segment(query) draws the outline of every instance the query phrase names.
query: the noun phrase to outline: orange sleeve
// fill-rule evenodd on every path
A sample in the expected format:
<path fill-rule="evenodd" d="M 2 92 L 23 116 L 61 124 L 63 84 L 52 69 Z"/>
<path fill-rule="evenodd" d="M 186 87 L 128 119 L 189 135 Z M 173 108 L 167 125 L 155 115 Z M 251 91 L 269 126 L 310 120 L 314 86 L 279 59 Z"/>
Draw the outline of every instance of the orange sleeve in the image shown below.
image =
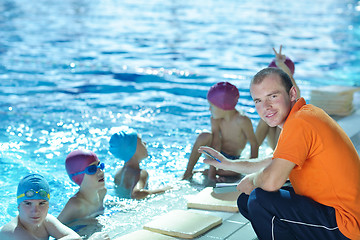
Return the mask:
<path fill-rule="evenodd" d="M 313 131 L 307 122 L 303 121 L 302 119 L 292 118 L 287 121 L 285 126 L 280 135 L 277 146 L 272 157 L 284 159 L 292 162 L 296 164 L 300 168 L 302 167 L 305 161 L 308 157 L 311 147 L 311 140 Z"/>

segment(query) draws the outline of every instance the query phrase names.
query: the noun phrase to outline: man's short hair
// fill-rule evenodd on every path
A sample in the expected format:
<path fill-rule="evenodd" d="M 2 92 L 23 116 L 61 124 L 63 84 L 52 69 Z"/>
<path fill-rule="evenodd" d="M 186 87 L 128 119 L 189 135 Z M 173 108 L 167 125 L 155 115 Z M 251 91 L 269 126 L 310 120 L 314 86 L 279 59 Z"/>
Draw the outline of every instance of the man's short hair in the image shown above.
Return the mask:
<path fill-rule="evenodd" d="M 288 93 L 293 86 L 293 85 L 292 81 L 288 74 L 286 73 L 282 70 L 278 68 L 269 67 L 263 69 L 256 74 L 251 81 L 250 86 L 253 84 L 257 84 L 261 83 L 264 79 L 266 77 L 270 75 L 275 74 L 279 76 L 281 80 L 282 84 Z"/>

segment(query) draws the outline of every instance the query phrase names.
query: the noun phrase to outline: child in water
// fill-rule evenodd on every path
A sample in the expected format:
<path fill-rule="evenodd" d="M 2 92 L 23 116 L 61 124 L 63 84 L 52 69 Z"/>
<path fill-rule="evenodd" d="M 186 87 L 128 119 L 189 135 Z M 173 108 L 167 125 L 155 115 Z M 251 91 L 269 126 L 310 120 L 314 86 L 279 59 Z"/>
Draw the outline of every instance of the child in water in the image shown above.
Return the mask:
<path fill-rule="evenodd" d="M 109 151 L 118 159 L 125 161 L 124 167 L 117 171 L 114 177 L 115 188 L 119 197 L 125 198 L 142 199 L 153 194 L 163 193 L 172 188 L 168 186 L 162 188 L 151 190 L 147 189 L 148 172 L 144 169 L 140 169 L 140 162 L 148 156 L 148 152 L 146 147 L 146 143 L 142 141 L 141 137 L 132 129 L 125 131 L 121 131 L 117 133 L 113 134 L 109 142 L 110 146 Z"/>
<path fill-rule="evenodd" d="M 246 145 L 249 141 L 251 148 L 251 158 L 256 158 L 258 155 L 258 144 L 254 132 L 252 124 L 250 119 L 235 109 L 239 96 L 239 92 L 235 85 L 227 82 L 219 82 L 211 87 L 207 95 L 207 99 L 210 105 L 211 119 L 211 132 L 203 132 L 199 134 L 193 146 L 192 150 L 186 170 L 183 176 L 183 179 L 188 179 L 192 177 L 193 173 L 193 169 L 201 155 L 198 151 L 199 146 L 209 146 L 219 151 L 230 159 L 238 159 Z M 212 165 L 208 172 L 208 179 L 219 182 L 225 180 L 224 176 L 238 176 L 239 174 L 234 172 L 221 170 L 221 169 L 216 170 Z"/>
<path fill-rule="evenodd" d="M 17 201 L 19 214 L 10 222 L 3 226 L 0 232 L 0 239 L 2 240 L 49 239 L 50 236 L 59 239 L 66 239 L 81 240 L 81 237 L 75 232 L 60 222 L 60 221 L 50 214 L 48 214 L 50 195 L 50 188 L 48 183 L 42 175 L 38 174 L 31 174 L 24 177 L 19 183 L 17 191 Z"/>
<path fill-rule="evenodd" d="M 105 188 L 104 173 L 104 163 L 101 163 L 97 156 L 94 152 L 87 150 L 80 150 L 82 149 L 73 151 L 66 157 L 65 166 L 70 179 L 80 186 L 79 191 L 72 197 L 69 200 L 57 218 L 63 223 L 72 227 L 75 231 L 79 231 L 81 227 L 86 227 L 86 223 L 93 224 L 96 216 L 102 214 L 104 210 L 103 202 L 107 189 Z M 101 239 L 108 239 L 108 235 L 103 233 L 104 238 Z M 78 224 L 82 221 L 82 225 Z"/>

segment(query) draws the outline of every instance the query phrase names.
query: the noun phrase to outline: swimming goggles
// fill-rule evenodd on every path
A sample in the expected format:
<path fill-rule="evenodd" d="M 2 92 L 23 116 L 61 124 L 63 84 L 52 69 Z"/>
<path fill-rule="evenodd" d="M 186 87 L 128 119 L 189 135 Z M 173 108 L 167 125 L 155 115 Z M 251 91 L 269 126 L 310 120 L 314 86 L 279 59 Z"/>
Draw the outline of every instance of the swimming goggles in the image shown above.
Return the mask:
<path fill-rule="evenodd" d="M 38 191 L 36 191 L 32 189 L 29 190 L 24 193 L 22 195 L 21 193 L 18 197 L 17 195 L 17 199 L 24 197 L 29 198 L 31 198 L 35 196 L 35 194 L 38 194 L 41 198 L 45 198 L 50 199 L 50 194 L 43 189 L 41 189 Z"/>
<path fill-rule="evenodd" d="M 98 165 L 93 165 L 86 167 L 84 171 L 79 172 L 72 174 L 69 175 L 70 177 L 71 178 L 77 175 L 83 174 L 84 173 L 90 175 L 94 175 L 97 171 L 98 168 L 102 170 L 104 169 L 105 165 L 104 163 L 100 163 L 100 161 Z"/>

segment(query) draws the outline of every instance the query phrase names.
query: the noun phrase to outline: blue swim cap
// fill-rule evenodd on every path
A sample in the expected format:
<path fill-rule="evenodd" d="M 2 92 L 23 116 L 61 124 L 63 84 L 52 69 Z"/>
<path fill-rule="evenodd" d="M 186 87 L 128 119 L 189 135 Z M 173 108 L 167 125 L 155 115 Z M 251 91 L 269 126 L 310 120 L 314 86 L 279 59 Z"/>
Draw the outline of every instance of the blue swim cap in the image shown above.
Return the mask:
<path fill-rule="evenodd" d="M 31 174 L 26 176 L 25 176 L 19 183 L 17 191 L 17 200 L 18 206 L 22 201 L 27 200 L 37 200 L 42 199 L 48 201 L 50 200 L 50 189 L 49 185 L 47 181 L 42 175 L 38 174 Z"/>
<path fill-rule="evenodd" d="M 125 161 L 126 162 L 130 160 L 132 158 L 136 151 L 137 143 L 137 133 L 133 130 L 130 130 L 126 131 L 121 131 L 117 133 L 113 134 L 109 142 L 110 145 L 109 150 L 115 157 Z"/>

